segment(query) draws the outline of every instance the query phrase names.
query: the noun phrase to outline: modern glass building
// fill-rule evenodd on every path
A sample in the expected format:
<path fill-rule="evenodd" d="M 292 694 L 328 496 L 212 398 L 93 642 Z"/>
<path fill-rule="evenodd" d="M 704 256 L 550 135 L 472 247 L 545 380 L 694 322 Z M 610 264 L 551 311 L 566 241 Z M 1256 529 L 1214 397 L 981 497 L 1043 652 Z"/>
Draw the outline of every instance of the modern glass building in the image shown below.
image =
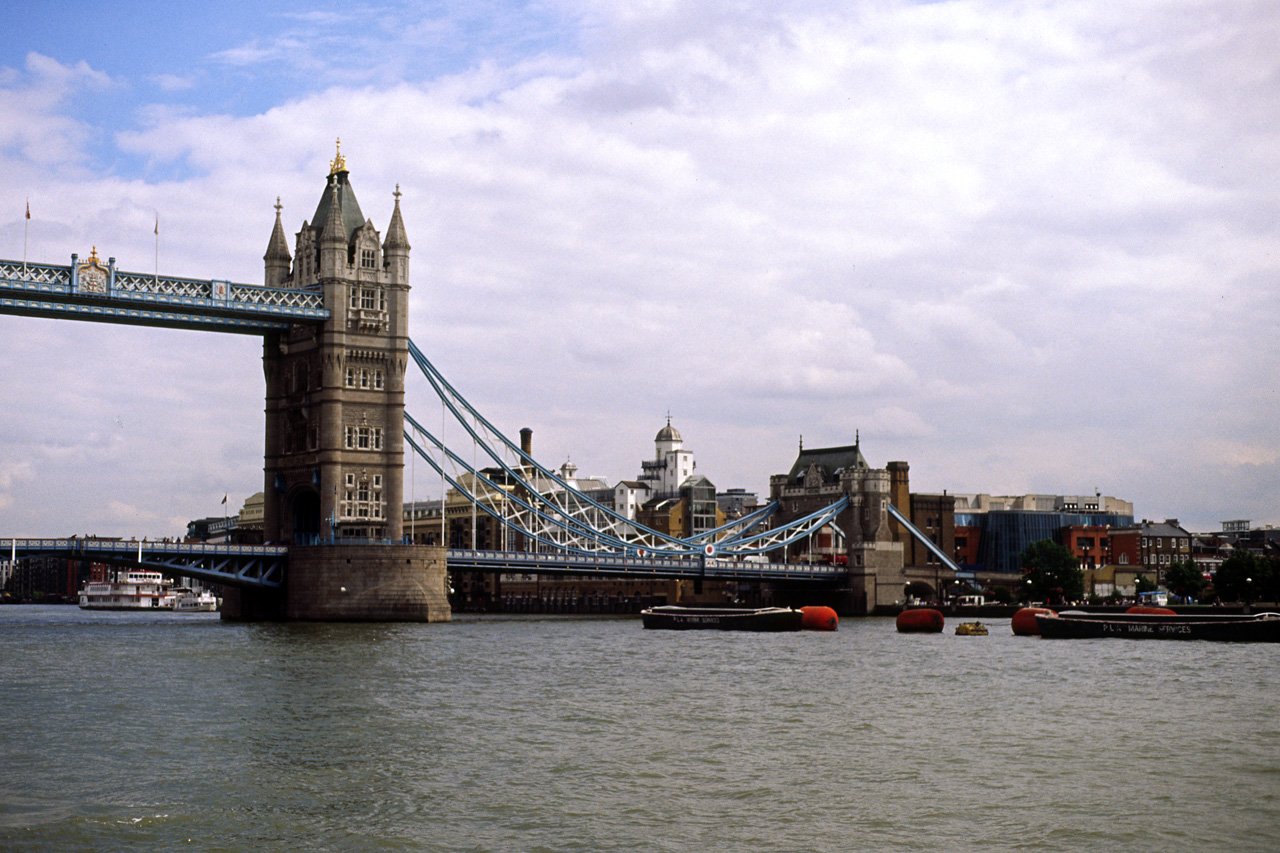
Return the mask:
<path fill-rule="evenodd" d="M 1061 528 L 1073 526 L 1124 527 L 1133 525 L 1133 515 L 1101 512 L 1081 513 L 1023 510 L 993 510 L 985 512 L 955 512 L 955 524 L 977 528 L 981 531 L 979 549 L 979 568 L 984 571 L 1003 572 L 1017 572 L 1021 570 L 1019 555 L 1025 548 L 1036 541 L 1047 539 L 1057 542 Z"/>

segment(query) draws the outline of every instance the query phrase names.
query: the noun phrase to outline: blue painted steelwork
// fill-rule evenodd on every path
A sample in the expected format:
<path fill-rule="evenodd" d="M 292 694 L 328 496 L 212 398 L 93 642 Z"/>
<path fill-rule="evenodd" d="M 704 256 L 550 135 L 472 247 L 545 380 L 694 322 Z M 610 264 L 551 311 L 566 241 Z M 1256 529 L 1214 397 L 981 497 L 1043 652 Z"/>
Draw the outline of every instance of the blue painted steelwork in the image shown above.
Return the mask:
<path fill-rule="evenodd" d="M 410 448 L 478 509 L 514 531 L 545 547 L 566 553 L 594 558 L 613 553 L 619 555 L 651 553 L 671 557 L 705 555 L 709 547 L 712 554 L 719 553 L 742 557 L 760 555 L 784 548 L 834 520 L 848 505 L 848 497 L 843 497 L 835 503 L 782 526 L 747 535 L 756 524 L 771 516 L 777 505 L 772 504 L 755 514 L 751 525 L 738 533 L 716 542 L 701 542 L 705 535 L 687 541 L 665 536 L 668 541 L 682 547 L 668 547 L 653 552 L 650 546 L 617 537 L 606 530 L 591 527 L 576 519 L 555 517 L 526 502 L 513 492 L 509 492 L 472 467 L 426 430 L 406 412 L 405 420 L 421 435 L 494 494 L 502 493 L 504 499 L 552 526 L 570 533 L 583 543 L 579 548 L 548 539 L 513 518 L 508 518 L 477 497 L 456 479 L 448 475 L 438 463 L 417 444 L 414 433 L 406 429 L 404 437 Z M 504 464 L 503 470 L 533 496 L 537 491 L 516 472 Z M 557 478 L 557 483 L 576 495 L 581 495 Z M 639 531 L 648 532 L 647 528 L 632 523 Z"/>
<path fill-rule="evenodd" d="M 319 290 L 278 289 L 218 280 L 200 280 L 117 271 L 112 257 L 105 265 L 94 255 L 83 261 L 73 254 L 71 265 L 28 264 L 0 259 L 0 313 L 29 316 L 254 334 L 287 330 L 292 323 L 322 323 L 330 316 Z"/>
<path fill-rule="evenodd" d="M 603 545 L 623 552 L 637 549 L 637 544 L 618 537 L 607 531 L 592 527 L 580 520 L 569 516 L 557 517 L 552 513 L 545 512 L 512 492 L 508 492 L 482 473 L 474 469 L 406 413 L 404 420 L 452 461 L 474 477 L 477 484 L 484 485 L 495 493 L 504 492 L 505 499 L 549 526 L 563 531 L 594 547 L 576 547 L 544 537 L 536 531 L 514 519 L 504 517 L 483 500 L 478 498 L 460 482 L 443 471 L 440 465 L 416 443 L 412 434 L 406 429 L 405 438 L 411 448 L 464 497 L 476 504 L 477 508 L 517 532 L 546 547 L 584 555 L 606 550 Z M 536 489 L 511 468 L 503 465 L 504 471 L 517 482 L 523 485 L 534 501 L 541 498 Z M 663 553 L 693 555 L 700 553 L 699 549 L 686 546 L 677 550 L 664 550 Z M 672 537 L 665 537 L 670 544 L 685 545 L 681 541 Z M 647 532 L 647 528 L 637 526 L 639 530 Z"/>
<path fill-rule="evenodd" d="M 720 542 L 740 539 L 748 535 L 750 531 L 766 521 L 779 510 L 779 503 L 774 501 L 742 517 L 706 532 L 689 537 L 686 541 L 693 543 L 710 542 Z"/>
<path fill-rule="evenodd" d="M 817 564 L 786 564 L 747 560 L 705 559 L 601 554 L 583 555 L 556 553 L 489 551 L 462 549 L 447 549 L 447 565 L 452 570 L 474 570 L 503 573 L 561 574 L 579 576 L 594 575 L 614 577 L 678 578 L 701 578 L 719 580 L 778 580 L 811 581 L 831 583 L 841 581 L 846 575 L 845 567 Z"/>
<path fill-rule="evenodd" d="M 605 517 L 633 528 L 654 542 L 681 551 L 689 550 L 688 544 L 675 537 L 643 526 L 579 492 L 550 470 L 542 466 L 498 430 L 473 407 L 454 389 L 414 343 L 410 340 L 408 344 L 409 353 L 428 380 L 442 401 L 475 442 L 503 469 L 507 476 L 528 487 L 522 475 L 508 466 L 504 459 L 482 439 L 453 401 L 457 401 L 475 422 L 493 434 L 507 451 L 514 453 L 526 465 L 557 486 L 563 494 L 571 495 Z M 538 494 L 537 488 L 529 488 L 532 494 Z"/>
<path fill-rule="evenodd" d="M 447 549 L 447 567 L 452 570 L 475 570 L 500 573 L 531 573 L 607 577 L 684 578 L 755 581 L 766 580 L 835 583 L 846 575 L 843 567 L 818 564 L 784 564 L 752 559 L 699 558 L 626 554 L 608 552 L 590 553 L 493 551 Z M 114 565 L 153 569 L 172 576 L 184 576 L 241 588 L 278 589 L 283 583 L 289 548 L 280 546 L 218 545 L 68 538 L 37 539 L 0 539 L 0 557 L 14 558 L 53 555 Z M 354 543 L 328 542 L 334 548 Z"/>
<path fill-rule="evenodd" d="M 277 546 L 223 545 L 67 538 L 63 539 L 0 539 L 0 557 L 6 556 L 11 559 L 27 556 L 53 555 L 114 565 L 135 566 L 237 587 L 275 589 L 283 583 L 288 547 Z"/>
<path fill-rule="evenodd" d="M 477 446 L 501 468 L 510 485 L 519 486 L 528 498 L 524 500 L 480 473 L 406 412 L 404 421 L 416 432 L 404 431 L 408 445 L 478 509 L 513 530 L 542 544 L 572 553 L 595 555 L 612 550 L 620 554 L 641 553 L 675 556 L 730 554 L 737 556 L 759 555 L 787 547 L 834 519 L 848 506 L 847 498 L 787 524 L 753 533 L 778 508 L 772 504 L 738 522 L 684 540 L 649 528 L 592 499 L 537 462 L 486 420 L 443 376 L 410 339 L 408 351 L 441 400 Z M 475 483 L 527 514 L 524 521 L 498 513 L 443 470 L 444 458 L 473 476 Z M 493 436 L 500 448 L 519 459 L 519 471 L 477 431 L 479 426 Z M 443 455 L 440 464 L 414 441 L 415 433 L 424 437 Z M 576 545 L 545 538 L 549 529 L 563 531 L 576 540 Z M 553 487 L 549 495 L 525 477 L 525 471 L 531 471 Z M 536 520 L 543 524 L 541 531 L 532 529 Z"/>
<path fill-rule="evenodd" d="M 947 568 L 955 572 L 956 578 L 967 579 L 972 579 L 974 576 L 973 572 L 966 572 L 935 543 L 914 525 L 890 502 L 887 506 L 889 515 L 907 530 L 915 539 L 921 543 Z"/>

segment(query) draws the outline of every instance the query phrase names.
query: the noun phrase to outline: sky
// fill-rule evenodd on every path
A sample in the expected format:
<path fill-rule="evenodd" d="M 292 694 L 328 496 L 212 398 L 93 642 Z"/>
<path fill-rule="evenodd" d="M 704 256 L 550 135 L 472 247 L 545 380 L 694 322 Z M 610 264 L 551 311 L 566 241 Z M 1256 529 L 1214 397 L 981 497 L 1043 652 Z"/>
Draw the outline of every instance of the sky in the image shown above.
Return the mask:
<path fill-rule="evenodd" d="M 411 249 L 411 336 L 456 388 L 508 436 L 531 427 L 538 460 L 614 481 L 636 477 L 668 415 L 712 483 L 767 494 L 769 475 L 788 471 L 799 447 L 851 445 L 857 435 L 872 466 L 907 460 L 914 492 L 1109 495 L 1133 502 L 1136 518 L 1175 518 L 1192 531 L 1217 531 L 1222 520 L 1280 523 L 1280 4 L 1239 0 L 1123 3 L 1086 0 L 734 3 L 664 0 L 435 3 L 233 3 L 26 3 L 9 9 L 0 69 L 0 258 L 64 264 L 95 249 L 129 269 L 260 284 L 278 196 L 289 240 L 317 207 L 338 138 L 361 209 L 385 235 L 397 184 Z M 262 489 L 263 393 L 260 338 L 0 315 L 0 536 L 171 536 Z M 440 409 L 424 380 L 409 385 L 405 409 L 430 424 Z M 428 499 L 440 488 L 419 464 L 404 497 Z"/>

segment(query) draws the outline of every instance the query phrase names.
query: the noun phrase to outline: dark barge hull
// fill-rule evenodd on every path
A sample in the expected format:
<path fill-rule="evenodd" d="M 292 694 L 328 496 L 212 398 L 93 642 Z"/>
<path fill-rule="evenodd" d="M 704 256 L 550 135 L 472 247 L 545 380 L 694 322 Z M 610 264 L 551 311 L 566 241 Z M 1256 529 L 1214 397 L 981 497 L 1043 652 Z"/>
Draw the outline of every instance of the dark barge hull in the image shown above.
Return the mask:
<path fill-rule="evenodd" d="M 1261 613 L 1252 615 L 1182 615 L 1122 614 L 1036 614 L 1036 621 L 1042 636 L 1048 638 L 1086 638 L 1117 637 L 1131 639 L 1207 640 L 1245 642 L 1280 642 L 1280 613 Z"/>
<path fill-rule="evenodd" d="M 802 611 L 783 608 L 738 609 L 734 608 L 691 608 L 676 606 L 660 606 L 641 611 L 643 627 L 647 629 L 668 629 L 685 630 L 700 629 L 766 632 L 799 631 L 802 625 Z"/>

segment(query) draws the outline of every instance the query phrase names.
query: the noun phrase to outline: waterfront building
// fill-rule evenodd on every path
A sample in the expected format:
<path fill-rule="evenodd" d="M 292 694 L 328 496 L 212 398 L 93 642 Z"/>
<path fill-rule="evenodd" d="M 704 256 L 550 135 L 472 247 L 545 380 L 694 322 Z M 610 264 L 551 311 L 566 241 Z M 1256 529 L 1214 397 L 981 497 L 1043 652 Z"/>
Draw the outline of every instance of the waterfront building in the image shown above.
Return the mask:
<path fill-rule="evenodd" d="M 1020 554 L 1028 545 L 1044 539 L 1061 543 L 1063 529 L 1071 527 L 1112 528 L 1133 525 L 1132 502 L 1096 493 L 1088 496 L 1033 494 L 1010 496 L 983 494 L 955 494 L 955 524 L 965 530 L 967 557 L 976 552 L 975 567 L 987 572 L 1018 572 L 1022 570 Z M 972 541 L 974 529 L 978 531 L 976 549 Z"/>
<path fill-rule="evenodd" d="M 1251 520 L 1235 520 L 1222 522 L 1222 530 L 1219 536 L 1234 547 L 1249 551 L 1259 556 L 1273 556 L 1280 555 L 1280 528 L 1273 525 L 1253 526 Z"/>
<path fill-rule="evenodd" d="M 1209 580 L 1214 576 L 1221 565 L 1231 554 L 1234 549 L 1234 545 L 1220 536 L 1212 535 L 1192 536 L 1192 554 L 1191 558 L 1204 579 Z"/>
<path fill-rule="evenodd" d="M 691 452 L 684 449 L 681 434 L 672 426 L 668 415 L 666 424 L 655 436 L 655 459 L 641 462 L 642 471 L 637 480 L 648 485 L 650 492 L 656 495 L 671 495 L 692 474 L 696 466 Z"/>
<path fill-rule="evenodd" d="M 618 482 L 613 489 L 612 508 L 620 514 L 629 519 L 636 520 L 639 509 L 651 498 L 653 494 L 650 484 L 639 480 L 623 480 Z"/>
<path fill-rule="evenodd" d="M 1078 561 L 1082 569 L 1094 568 L 1112 562 L 1110 528 L 1105 526 L 1089 525 L 1067 525 L 1060 529 L 1058 542 L 1072 552 Z"/>
<path fill-rule="evenodd" d="M 3 585 L 4 600 L 20 602 L 49 602 L 74 601 L 80 586 L 89 577 L 90 565 L 87 561 L 74 560 L 63 556 L 50 556 L 41 555 L 20 558 L 11 563 Z"/>
<path fill-rule="evenodd" d="M 402 521 L 405 533 L 413 544 L 435 546 L 442 540 L 441 527 L 442 501 L 438 500 L 405 502 L 403 510 Z"/>
<path fill-rule="evenodd" d="M 260 491 L 246 499 L 237 517 L 237 526 L 241 534 L 240 542 L 249 543 L 261 543 L 264 522 L 265 502 L 265 493 Z"/>
<path fill-rule="evenodd" d="M 955 560 L 958 565 L 968 568 L 975 568 L 979 566 L 982 529 L 981 525 L 954 523 L 954 508 L 953 517 L 954 531 L 953 535 Z"/>
<path fill-rule="evenodd" d="M 655 437 L 655 459 L 641 462 L 642 471 L 636 481 L 638 495 L 642 489 L 649 495 L 636 509 L 635 517 L 638 523 L 668 535 L 684 538 L 709 531 L 722 524 L 725 516 L 717 503 L 715 486 L 709 479 L 696 473 L 696 462 L 691 451 L 684 449 L 682 435 L 671 425 L 670 416 Z"/>
<path fill-rule="evenodd" d="M 1190 560 L 1192 555 L 1192 536 L 1173 519 L 1157 522 L 1144 520 L 1138 524 L 1111 530 L 1111 546 L 1113 561 L 1121 566 L 1138 566 L 1155 573 L 1157 586 L 1161 584 L 1164 572 L 1172 563 Z"/>
<path fill-rule="evenodd" d="M 1137 583 L 1139 578 L 1144 578 L 1152 584 L 1156 584 L 1156 572 L 1147 570 L 1137 565 L 1118 565 L 1110 563 L 1084 569 L 1084 592 L 1087 597 L 1107 598 L 1113 595 L 1128 599 L 1135 599 L 1137 595 Z"/>
<path fill-rule="evenodd" d="M 238 516 L 218 516 L 189 520 L 184 541 L 212 544 L 218 544 L 239 543 Z"/>
<path fill-rule="evenodd" d="M 742 488 L 731 488 L 716 494 L 717 505 L 727 520 L 737 519 L 749 514 L 759 508 L 759 499 L 757 494 Z"/>
<path fill-rule="evenodd" d="M 780 503 L 775 523 L 783 525 L 848 498 L 848 507 L 833 521 L 843 535 L 849 583 L 845 605 L 851 613 L 866 614 L 902 603 L 905 595 L 903 544 L 895 540 L 889 522 L 888 506 L 891 500 L 891 476 L 888 470 L 871 468 L 861 451 L 855 434 L 855 445 L 805 449 L 802 444 L 789 473 L 770 477 L 770 498 Z M 790 550 L 787 555 L 774 555 L 774 560 L 794 558 Z M 804 545 L 796 543 L 803 553 Z"/>

